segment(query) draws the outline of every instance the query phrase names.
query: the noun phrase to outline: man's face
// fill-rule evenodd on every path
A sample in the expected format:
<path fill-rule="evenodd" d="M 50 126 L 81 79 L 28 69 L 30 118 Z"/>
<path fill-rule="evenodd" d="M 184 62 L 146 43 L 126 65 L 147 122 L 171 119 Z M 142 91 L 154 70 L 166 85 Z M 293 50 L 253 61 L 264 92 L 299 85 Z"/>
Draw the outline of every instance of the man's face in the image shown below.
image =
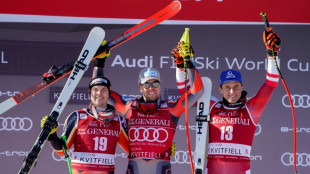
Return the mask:
<path fill-rule="evenodd" d="M 243 90 L 243 88 L 242 84 L 238 81 L 231 81 L 224 83 L 219 89 L 220 92 L 227 101 L 232 104 L 236 103 L 240 98 Z"/>
<path fill-rule="evenodd" d="M 145 102 L 152 102 L 157 101 L 157 100 L 160 96 L 160 91 L 161 89 L 159 81 L 158 81 L 154 79 L 150 79 L 152 80 L 148 80 L 146 83 L 142 84 L 139 85 L 140 91 L 142 94 L 143 98 Z"/>
<path fill-rule="evenodd" d="M 91 88 L 91 100 L 94 106 L 99 108 L 103 108 L 107 107 L 107 103 L 109 96 L 109 91 L 107 87 L 105 86 L 95 86 Z"/>

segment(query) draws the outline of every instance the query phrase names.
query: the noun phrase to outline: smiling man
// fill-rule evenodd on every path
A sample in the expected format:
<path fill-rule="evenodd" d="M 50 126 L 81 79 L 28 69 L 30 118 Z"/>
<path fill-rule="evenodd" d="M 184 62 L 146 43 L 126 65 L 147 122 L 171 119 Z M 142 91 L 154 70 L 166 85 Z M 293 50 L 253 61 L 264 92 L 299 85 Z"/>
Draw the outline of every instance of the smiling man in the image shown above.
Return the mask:
<path fill-rule="evenodd" d="M 63 135 L 66 137 L 66 141 L 56 135 L 57 125 L 51 132 L 48 139 L 55 152 L 59 155 L 64 155 L 63 147 L 68 147 L 69 148 L 73 147 L 73 157 L 71 161 L 72 171 L 73 174 L 114 174 L 115 168 L 115 152 L 118 143 L 128 154 L 128 146 L 127 127 L 125 119 L 121 116 L 117 114 L 114 106 L 108 104 L 108 100 L 111 94 L 111 83 L 105 76 L 94 76 L 89 83 L 89 90 L 91 97 L 91 101 L 88 108 L 84 108 L 73 112 L 68 116 L 64 125 Z M 47 117 L 46 115 L 41 122 L 41 127 L 43 127 Z"/>
<path fill-rule="evenodd" d="M 188 95 L 188 107 L 191 107 L 196 102 L 203 92 L 201 79 L 197 71 L 193 66 L 191 69 L 191 74 L 195 77 L 193 80 L 193 87 L 185 94 L 183 94 L 177 102 L 169 102 L 161 99 L 161 80 L 160 73 L 154 68 L 149 67 L 141 70 L 138 79 L 139 87 L 142 97 L 134 100 L 126 101 L 123 100 L 120 95 L 112 91 L 109 102 L 126 117 L 128 129 L 129 145 L 129 152 L 128 157 L 129 159 L 127 173 L 130 174 L 142 174 L 146 173 L 153 174 L 171 174 L 171 167 L 170 160 L 171 148 L 177 124 L 180 117 L 185 111 L 184 101 L 185 95 Z M 178 68 L 177 73 L 180 71 Z"/>
<path fill-rule="evenodd" d="M 241 73 L 237 70 L 229 69 L 222 72 L 219 79 L 219 92 L 224 97 L 220 100 L 213 96 L 211 97 L 210 106 L 210 115 L 209 130 L 208 157 L 207 168 L 205 174 L 250 174 L 250 157 L 254 135 L 257 126 L 262 113 L 270 99 L 278 84 L 279 75 L 274 63 L 274 59 L 277 58 L 278 49 L 281 41 L 278 35 L 272 31 L 266 31 L 264 34 L 264 43 L 266 44 L 267 52 L 267 60 L 268 64 L 265 82 L 258 91 L 257 94 L 250 98 L 247 98 L 247 93 L 243 88 L 243 82 Z M 182 87 L 178 89 L 182 94 Z"/>
<path fill-rule="evenodd" d="M 176 70 L 176 74 L 181 74 L 184 72 L 183 61 L 187 61 L 188 69 L 188 75 L 191 77 L 192 87 L 175 102 L 166 101 L 161 99 L 162 79 L 158 70 L 152 67 L 149 67 L 141 69 L 138 76 L 138 81 L 139 89 L 142 95 L 141 98 L 126 100 L 114 91 L 111 91 L 111 95 L 109 99 L 109 104 L 114 105 L 117 110 L 126 118 L 128 128 L 129 148 L 127 174 L 171 174 L 171 166 L 170 159 L 172 143 L 180 116 L 185 112 L 185 96 L 188 96 L 188 107 L 193 106 L 203 92 L 203 87 L 201 79 L 191 59 L 182 59 L 180 52 L 184 55 L 192 57 L 193 53 L 189 44 L 180 44 L 175 48 L 173 53 L 175 60 L 177 66 Z M 94 66 L 93 76 L 102 75 L 103 73 L 105 59 L 98 59 L 99 62 Z M 163 77 L 167 79 L 168 77 Z"/>

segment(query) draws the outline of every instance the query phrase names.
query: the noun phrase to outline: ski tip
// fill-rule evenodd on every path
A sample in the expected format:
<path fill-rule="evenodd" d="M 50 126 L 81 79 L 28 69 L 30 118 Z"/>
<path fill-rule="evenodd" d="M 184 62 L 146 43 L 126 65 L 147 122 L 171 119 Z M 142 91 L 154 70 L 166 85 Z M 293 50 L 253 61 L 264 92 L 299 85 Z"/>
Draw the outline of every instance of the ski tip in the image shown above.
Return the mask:
<path fill-rule="evenodd" d="M 93 44 L 99 47 L 102 42 L 104 41 L 105 35 L 105 31 L 100 27 L 97 26 L 93 28 L 92 29 L 90 32 L 87 40 L 90 39 L 91 39 Z"/>
<path fill-rule="evenodd" d="M 105 36 L 105 32 L 101 27 L 95 26 L 97 27 L 92 28 L 91 33 L 95 33 L 102 36 L 103 38 Z"/>
<path fill-rule="evenodd" d="M 205 81 L 211 82 L 211 79 L 208 77 L 201 77 L 202 80 Z"/>
<path fill-rule="evenodd" d="M 209 87 L 211 90 L 212 86 L 212 82 L 210 78 L 208 77 L 201 77 L 201 79 L 203 83 L 204 89 L 206 90 L 207 89 L 208 91 Z"/>
<path fill-rule="evenodd" d="M 180 11 L 182 6 L 180 1 L 178 0 L 176 0 L 171 3 L 174 5 L 173 8 L 178 10 L 179 11 Z"/>
<path fill-rule="evenodd" d="M 189 35 L 189 31 L 190 29 L 189 28 L 185 28 L 185 30 L 180 40 L 180 42 L 183 42 L 189 44 L 190 42 Z"/>

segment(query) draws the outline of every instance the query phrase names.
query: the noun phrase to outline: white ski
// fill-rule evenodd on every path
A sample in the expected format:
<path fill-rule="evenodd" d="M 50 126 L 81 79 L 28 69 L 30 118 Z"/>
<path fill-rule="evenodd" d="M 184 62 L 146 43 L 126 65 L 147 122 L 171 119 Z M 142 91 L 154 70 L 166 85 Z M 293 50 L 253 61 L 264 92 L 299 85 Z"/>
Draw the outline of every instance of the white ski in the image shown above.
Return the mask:
<path fill-rule="evenodd" d="M 195 158 L 195 174 L 204 174 L 205 172 L 206 164 L 207 146 L 208 126 L 210 119 L 209 111 L 210 106 L 210 102 L 212 87 L 212 83 L 209 77 L 202 77 L 203 86 L 204 90 L 204 94 L 198 99 L 197 104 L 197 108 L 196 129 L 196 137 Z"/>
<path fill-rule="evenodd" d="M 72 71 L 56 103 L 55 104 L 51 114 L 53 114 L 53 112 L 57 112 L 58 115 L 62 115 L 61 114 L 63 110 L 70 98 L 72 94 L 82 77 L 84 73 L 87 69 L 91 61 L 99 47 L 105 36 L 105 33 L 103 29 L 99 27 L 94 27 L 91 31 L 85 44 L 81 52 L 77 61 L 76 61 Z"/>
<path fill-rule="evenodd" d="M 89 65 L 91 61 L 105 37 L 105 33 L 103 29 L 99 27 L 94 27 L 91 31 L 78 58 L 68 79 L 62 91 L 51 112 L 48 119 L 45 124 L 31 150 L 24 160 L 21 168 L 18 174 L 25 174 L 29 173 L 36 161 L 36 160 L 40 153 L 48 137 L 51 130 L 54 126 L 59 117 L 63 111 L 66 105 L 75 89 Z"/>

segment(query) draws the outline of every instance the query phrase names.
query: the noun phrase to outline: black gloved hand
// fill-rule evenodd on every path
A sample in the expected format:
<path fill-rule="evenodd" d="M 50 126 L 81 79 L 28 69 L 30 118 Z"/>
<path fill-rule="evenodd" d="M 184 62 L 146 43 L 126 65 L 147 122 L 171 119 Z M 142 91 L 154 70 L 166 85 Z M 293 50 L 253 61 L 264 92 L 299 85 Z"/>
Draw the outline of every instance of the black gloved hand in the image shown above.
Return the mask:
<path fill-rule="evenodd" d="M 263 40 L 266 46 L 267 51 L 267 55 L 270 57 L 277 56 L 278 54 L 279 48 L 280 50 L 281 39 L 273 30 L 272 28 L 268 28 L 263 34 Z"/>

